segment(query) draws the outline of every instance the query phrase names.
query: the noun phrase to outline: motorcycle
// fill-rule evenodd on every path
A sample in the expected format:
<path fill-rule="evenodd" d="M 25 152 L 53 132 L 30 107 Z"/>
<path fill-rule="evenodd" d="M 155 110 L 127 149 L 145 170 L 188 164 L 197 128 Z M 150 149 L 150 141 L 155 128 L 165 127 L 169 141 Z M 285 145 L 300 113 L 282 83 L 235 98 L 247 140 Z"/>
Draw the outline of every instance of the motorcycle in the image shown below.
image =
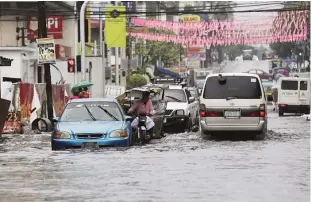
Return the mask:
<path fill-rule="evenodd" d="M 144 144 L 149 143 L 149 142 L 152 138 L 152 130 L 150 131 L 147 130 L 147 118 L 146 114 L 141 114 L 139 115 L 138 116 L 137 136 L 137 140 L 136 142 L 140 145 Z"/>

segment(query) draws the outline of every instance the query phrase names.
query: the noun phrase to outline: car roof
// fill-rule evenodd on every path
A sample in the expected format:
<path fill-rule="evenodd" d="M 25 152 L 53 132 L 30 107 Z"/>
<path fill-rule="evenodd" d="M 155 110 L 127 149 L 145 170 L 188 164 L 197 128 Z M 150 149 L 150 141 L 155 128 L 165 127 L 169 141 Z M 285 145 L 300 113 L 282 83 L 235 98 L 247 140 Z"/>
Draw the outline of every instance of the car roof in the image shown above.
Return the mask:
<path fill-rule="evenodd" d="M 310 81 L 310 78 L 306 78 L 296 77 L 280 77 L 280 81 L 285 80 L 300 81 Z"/>
<path fill-rule="evenodd" d="M 117 100 L 113 98 L 78 98 L 80 99 L 75 99 L 68 101 L 71 103 L 76 103 L 91 102 L 117 102 Z"/>
<path fill-rule="evenodd" d="M 219 73 L 217 74 L 209 74 L 207 77 L 207 78 L 212 77 L 218 77 L 219 75 L 226 76 L 240 76 L 251 77 L 255 77 L 260 80 L 260 78 L 257 74 L 243 73 Z"/>
<path fill-rule="evenodd" d="M 169 89 L 178 89 L 182 90 L 184 88 L 180 85 L 169 85 Z"/>

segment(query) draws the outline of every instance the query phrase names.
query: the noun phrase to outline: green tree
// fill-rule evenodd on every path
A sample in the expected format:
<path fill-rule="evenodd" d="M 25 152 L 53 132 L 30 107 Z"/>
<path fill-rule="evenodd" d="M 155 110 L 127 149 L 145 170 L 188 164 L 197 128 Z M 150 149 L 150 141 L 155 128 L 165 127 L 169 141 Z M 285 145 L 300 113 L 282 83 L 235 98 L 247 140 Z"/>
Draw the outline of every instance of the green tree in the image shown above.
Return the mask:
<path fill-rule="evenodd" d="M 147 64 L 148 65 L 152 65 L 156 64 L 156 61 L 162 59 L 160 60 L 164 63 L 164 67 L 168 67 L 171 64 L 176 64 L 179 60 L 181 52 L 182 54 L 183 52 L 183 48 L 179 45 L 172 43 L 161 42 L 155 41 L 148 41 L 144 42 L 143 40 L 138 40 L 138 44 L 137 42 L 135 47 L 136 53 L 140 55 L 145 58 L 146 58 L 146 61 L 144 61 L 143 68 L 145 68 Z"/>
<path fill-rule="evenodd" d="M 129 89 L 130 88 L 140 87 L 147 84 L 147 80 L 143 75 L 139 74 L 133 74 L 129 76 L 127 84 Z"/>

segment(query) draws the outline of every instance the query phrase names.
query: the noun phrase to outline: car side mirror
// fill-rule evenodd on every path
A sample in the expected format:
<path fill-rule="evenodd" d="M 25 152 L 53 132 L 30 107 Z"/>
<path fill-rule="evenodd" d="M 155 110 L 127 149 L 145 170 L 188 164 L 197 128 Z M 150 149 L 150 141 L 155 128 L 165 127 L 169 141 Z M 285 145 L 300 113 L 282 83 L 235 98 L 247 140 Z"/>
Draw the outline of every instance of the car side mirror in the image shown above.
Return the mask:
<path fill-rule="evenodd" d="M 195 101 L 195 98 L 193 97 L 189 97 L 189 103 L 191 103 Z"/>
<path fill-rule="evenodd" d="M 57 123 L 59 119 L 59 117 L 55 117 L 51 120 L 55 123 Z"/>
<path fill-rule="evenodd" d="M 125 120 L 128 122 L 132 122 L 133 121 L 133 117 L 129 116 L 125 116 Z"/>

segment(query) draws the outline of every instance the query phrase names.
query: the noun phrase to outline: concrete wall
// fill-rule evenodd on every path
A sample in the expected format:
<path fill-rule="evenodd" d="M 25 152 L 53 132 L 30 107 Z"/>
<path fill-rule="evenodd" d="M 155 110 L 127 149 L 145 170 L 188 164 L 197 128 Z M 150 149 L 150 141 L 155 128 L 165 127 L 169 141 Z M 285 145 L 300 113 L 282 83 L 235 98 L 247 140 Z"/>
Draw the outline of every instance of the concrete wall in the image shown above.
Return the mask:
<path fill-rule="evenodd" d="M 26 27 L 26 21 L 21 21 L 17 23 L 15 19 L 18 16 L 0 16 L 0 46 L 21 46 L 21 38 L 18 42 L 16 39 L 16 27 Z M 55 43 L 67 46 L 74 47 L 75 32 L 75 28 L 74 19 L 65 19 L 67 20 L 63 20 L 63 39 L 55 39 Z M 29 42 L 26 38 L 26 44 L 29 44 Z M 74 53 L 74 49 L 72 49 L 72 53 Z M 19 35 L 21 36 L 21 31 Z"/>
<path fill-rule="evenodd" d="M 94 84 L 90 89 L 91 95 L 91 97 L 100 98 L 98 97 L 103 97 L 104 93 L 103 84 L 103 71 L 104 69 L 102 67 L 102 58 L 100 57 L 86 57 L 86 67 L 87 67 L 89 72 L 87 75 L 88 80 Z M 90 68 L 90 61 L 91 63 L 92 68 Z"/>
<path fill-rule="evenodd" d="M 21 40 L 19 43 L 16 39 L 16 28 L 17 26 L 22 27 L 26 27 L 26 22 L 21 22 L 17 23 L 14 19 L 18 16 L 0 16 L 0 46 L 18 46 L 18 44 L 21 44 Z"/>
<path fill-rule="evenodd" d="M 33 49 L 22 47 L 0 47 L 0 56 L 8 58 L 13 59 L 11 66 L 2 66 L 0 67 L 1 75 L 1 82 L 3 77 L 20 78 L 25 82 L 31 81 L 35 78 L 33 63 L 35 62 L 36 58 L 36 53 Z"/>

